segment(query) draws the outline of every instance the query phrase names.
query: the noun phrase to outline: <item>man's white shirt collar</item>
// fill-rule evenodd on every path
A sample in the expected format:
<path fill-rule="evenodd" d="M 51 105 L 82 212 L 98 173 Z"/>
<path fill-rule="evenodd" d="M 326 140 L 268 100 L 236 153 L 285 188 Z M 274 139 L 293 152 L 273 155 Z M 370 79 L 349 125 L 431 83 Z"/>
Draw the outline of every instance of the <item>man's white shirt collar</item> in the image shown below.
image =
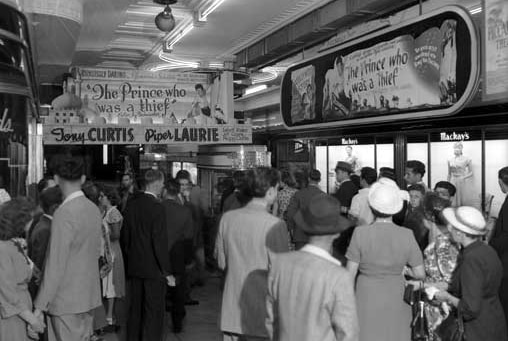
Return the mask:
<path fill-rule="evenodd" d="M 83 191 L 79 190 L 77 191 L 72 193 L 66 198 L 65 199 L 61 205 L 63 206 L 63 205 L 72 200 L 79 197 L 84 196 L 84 195 Z"/>
<path fill-rule="evenodd" d="M 151 192 L 147 191 L 145 191 L 145 193 L 151 195 L 157 199 L 159 197 L 157 195 Z"/>
<path fill-rule="evenodd" d="M 44 216 L 50 220 L 51 222 L 53 219 L 53 217 L 52 216 L 47 214 L 43 214 L 43 216 Z"/>
<path fill-rule="evenodd" d="M 340 266 L 342 266 L 341 262 L 331 256 L 330 253 L 323 249 L 319 247 L 310 244 L 306 244 L 301 250 L 302 251 L 310 253 L 329 261 L 336 264 Z"/>

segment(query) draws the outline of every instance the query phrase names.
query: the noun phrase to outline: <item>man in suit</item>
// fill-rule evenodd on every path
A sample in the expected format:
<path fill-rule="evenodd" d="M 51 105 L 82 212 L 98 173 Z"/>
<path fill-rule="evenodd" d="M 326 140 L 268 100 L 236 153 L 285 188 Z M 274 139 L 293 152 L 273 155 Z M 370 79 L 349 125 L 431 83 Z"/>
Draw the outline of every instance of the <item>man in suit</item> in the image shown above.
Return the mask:
<path fill-rule="evenodd" d="M 46 189 L 41 192 L 39 197 L 40 203 L 43 213 L 36 225 L 34 226 L 28 239 L 28 256 L 34 263 L 37 270 L 43 272 L 46 258 L 47 247 L 48 247 L 51 230 L 51 224 L 54 213 L 63 200 L 62 193 L 59 187 L 52 187 Z M 37 276 L 33 276 L 29 284 L 29 290 L 34 300 L 42 277 L 42 273 Z"/>
<path fill-rule="evenodd" d="M 288 341 L 309 340 L 332 341 L 358 341 L 359 329 L 353 284 L 353 280 L 347 270 L 330 253 L 333 241 L 343 231 L 350 226 L 350 222 L 340 214 L 340 203 L 334 198 L 324 193 L 315 196 L 308 206 L 297 213 L 295 219 L 304 232 L 310 236 L 308 244 L 298 251 L 272 256 L 268 279 L 267 311 L 268 309 L 267 327 L 271 340 Z"/>
<path fill-rule="evenodd" d="M 309 182 L 308 186 L 296 192 L 291 199 L 287 209 L 287 219 L 288 229 L 291 234 L 292 240 L 297 250 L 303 247 L 308 242 L 308 237 L 294 221 L 294 217 L 299 210 L 307 207 L 314 196 L 324 193 L 323 192 L 318 185 L 321 180 L 321 175 L 320 171 L 316 169 L 312 169 L 309 174 Z"/>
<path fill-rule="evenodd" d="M 171 302 L 171 313 L 173 325 L 173 331 L 179 334 L 182 330 L 182 322 L 186 314 L 185 310 L 186 288 L 185 263 L 185 236 L 192 234 L 193 228 L 192 210 L 186 206 L 182 206 L 179 200 L 178 195 L 180 191 L 180 185 L 174 180 L 169 180 L 166 184 L 166 196 L 162 203 L 165 212 L 168 235 L 168 239 L 169 255 L 172 273 L 175 277 L 175 286 L 170 289 L 166 298 L 166 305 Z"/>
<path fill-rule="evenodd" d="M 508 196 L 507 196 L 499 213 L 493 233 L 489 244 L 495 249 L 503 265 L 503 276 L 500 288 L 499 294 L 505 315 L 506 322 L 508 328 Z M 501 168 L 498 173 L 499 184 L 501 189 L 504 194 L 508 193 L 508 167 Z"/>
<path fill-rule="evenodd" d="M 343 161 L 338 161 L 335 168 L 336 178 L 336 182 L 337 190 L 333 195 L 341 204 L 341 210 L 343 215 L 347 215 L 351 206 L 352 199 L 358 192 L 358 187 L 349 179 L 353 171 L 350 163 Z"/>
<path fill-rule="evenodd" d="M 59 159 L 54 166 L 55 180 L 59 186 L 65 199 L 53 216 L 50 236 L 43 277 L 37 297 L 34 304 L 36 315 L 42 318 L 42 312 L 48 312 L 48 335 L 50 341 L 87 340 L 93 332 L 93 319 L 92 310 L 101 305 L 101 300 L 98 263 L 100 252 L 101 228 L 102 219 L 98 207 L 85 197 L 80 187 L 85 181 L 85 169 L 83 159 L 65 156 Z"/>
<path fill-rule="evenodd" d="M 145 192 L 128 201 L 124 215 L 124 225 L 121 231 L 121 244 L 126 265 L 126 272 L 130 285 L 130 293 L 131 299 L 128 317 L 127 333 L 129 341 L 161 341 L 163 336 L 166 285 L 174 285 L 174 278 L 170 273 L 168 234 L 164 209 L 159 200 L 164 184 L 164 176 L 161 171 L 149 169 L 144 176 L 145 186 Z"/>

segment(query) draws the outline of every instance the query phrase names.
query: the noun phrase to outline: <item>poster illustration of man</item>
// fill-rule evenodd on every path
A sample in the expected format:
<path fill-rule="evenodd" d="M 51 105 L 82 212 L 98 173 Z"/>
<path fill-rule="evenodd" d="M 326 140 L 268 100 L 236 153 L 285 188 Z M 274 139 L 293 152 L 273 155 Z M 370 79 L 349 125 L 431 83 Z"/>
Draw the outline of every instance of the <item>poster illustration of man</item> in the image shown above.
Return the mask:
<path fill-rule="evenodd" d="M 297 70 L 291 74 L 292 86 L 292 99 L 291 114 L 293 123 L 306 120 L 311 120 L 315 118 L 315 85 L 314 81 L 315 75 L 315 71 L 314 66 L 310 65 L 301 69 Z"/>
<path fill-rule="evenodd" d="M 348 116 L 350 111 L 351 99 L 346 96 L 344 88 L 344 64 L 341 56 L 337 56 L 334 61 L 333 67 L 326 72 L 325 79 L 325 83 L 323 89 L 323 120 L 332 120 L 343 117 Z"/>

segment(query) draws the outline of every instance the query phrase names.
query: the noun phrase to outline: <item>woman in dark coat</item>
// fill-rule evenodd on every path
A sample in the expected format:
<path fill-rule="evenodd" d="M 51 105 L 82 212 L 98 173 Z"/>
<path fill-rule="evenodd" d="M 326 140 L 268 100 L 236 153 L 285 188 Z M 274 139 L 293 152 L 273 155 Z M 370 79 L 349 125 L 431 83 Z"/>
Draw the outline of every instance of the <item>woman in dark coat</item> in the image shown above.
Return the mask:
<path fill-rule="evenodd" d="M 439 291 L 435 296 L 437 300 L 449 303 L 456 308 L 464 320 L 465 337 L 467 341 L 508 341 L 504 315 L 498 294 L 503 272 L 501 263 L 494 249 L 481 241 L 481 237 L 487 232 L 485 221 L 481 212 L 472 207 L 463 206 L 458 208 L 447 208 L 443 210 L 443 215 L 448 224 L 452 239 L 462 247 L 458 258 L 457 267 L 453 275 L 451 284 L 447 291 Z"/>

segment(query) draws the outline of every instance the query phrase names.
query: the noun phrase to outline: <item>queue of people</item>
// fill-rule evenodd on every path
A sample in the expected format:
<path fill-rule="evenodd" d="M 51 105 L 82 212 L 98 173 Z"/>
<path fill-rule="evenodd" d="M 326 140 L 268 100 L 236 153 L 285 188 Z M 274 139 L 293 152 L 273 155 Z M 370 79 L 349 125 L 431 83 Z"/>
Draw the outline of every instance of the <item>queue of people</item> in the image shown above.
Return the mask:
<path fill-rule="evenodd" d="M 390 341 L 427 340 L 431 341 L 462 340 L 507 340 L 506 269 L 507 223 L 508 202 L 504 203 L 490 240 L 485 218 L 479 210 L 470 206 L 453 207 L 454 185 L 446 181 L 439 181 L 432 190 L 421 181 L 426 171 L 422 162 L 408 161 L 405 177 L 408 187 L 400 188 L 395 181 L 395 171 L 386 167 L 378 173 L 373 168 L 365 167 L 360 170 L 360 188 L 345 175 L 353 175 L 347 165 L 340 162 L 337 166 L 336 196 L 327 195 L 319 188 L 320 172 L 312 169 L 308 174 L 308 186 L 296 189 L 287 170 L 281 170 L 285 181 L 277 182 L 267 169 L 244 172 L 243 184 L 236 184 L 236 196 L 252 197 L 244 207 L 223 214 L 216 243 L 216 254 L 226 277 L 220 326 L 226 340 L 331 340 Z M 499 170 L 499 183 L 504 193 L 508 193 L 508 167 Z M 283 248 L 283 238 L 288 238 L 290 247 Z M 341 197 L 349 206 L 342 207 Z M 264 298 L 266 308 L 259 303 Z M 348 187 L 340 192 L 340 185 Z"/>
<path fill-rule="evenodd" d="M 220 326 L 224 340 L 365 341 L 449 340 L 452 334 L 468 341 L 508 341 L 507 328 L 508 200 L 504 203 L 493 230 L 489 235 L 484 215 L 475 208 L 467 206 L 453 207 L 454 184 L 440 180 L 431 191 L 422 181 L 426 168 L 420 161 L 408 161 L 405 178 L 409 186 L 401 188 L 396 184 L 394 169 L 361 168 L 358 182 L 346 178 L 353 173 L 343 161 L 336 165 L 337 195 L 326 194 L 320 188 L 321 174 L 317 169 L 306 173 L 262 167 L 236 173 L 233 185 L 222 201 L 223 211 L 215 241 L 215 257 L 224 277 Z M 191 298 L 191 286 L 203 280 L 204 261 L 202 239 L 203 210 L 202 193 L 184 171 L 169 179 L 160 171 L 151 169 L 144 174 L 142 190 L 135 189 L 131 173 L 123 177 L 120 192 L 114 187 L 85 181 L 83 160 L 73 157 L 62 157 L 52 166 L 54 182 L 44 178 L 39 187 L 39 208 L 24 198 L 14 198 L 0 205 L 0 340 L 98 340 L 98 330 L 121 330 L 126 340 L 163 340 L 165 312 L 170 310 L 173 332 L 183 331 L 186 304 L 200 304 Z M 508 193 L 508 166 L 498 172 L 499 184 L 504 193 Z"/>
<path fill-rule="evenodd" d="M 164 333 L 164 319 L 166 311 L 171 311 L 173 332 L 182 333 L 186 304 L 200 304 L 189 299 L 191 285 L 187 281 L 190 265 L 199 261 L 195 222 L 199 220 L 201 212 L 191 202 L 188 192 L 193 190 L 189 174 L 181 173 L 176 179 L 166 179 L 160 171 L 150 169 L 144 175 L 142 192 L 135 187 L 132 174 L 124 174 L 119 190 L 113 186 L 86 181 L 83 159 L 64 155 L 50 165 L 55 177 L 45 177 L 39 184 L 38 207 L 26 198 L 13 198 L 0 206 L 0 341 L 35 340 L 65 341 L 74 340 L 101 340 L 102 333 L 119 331 L 123 340 L 162 340 Z M 186 186 L 181 185 L 181 179 L 188 179 Z"/>

